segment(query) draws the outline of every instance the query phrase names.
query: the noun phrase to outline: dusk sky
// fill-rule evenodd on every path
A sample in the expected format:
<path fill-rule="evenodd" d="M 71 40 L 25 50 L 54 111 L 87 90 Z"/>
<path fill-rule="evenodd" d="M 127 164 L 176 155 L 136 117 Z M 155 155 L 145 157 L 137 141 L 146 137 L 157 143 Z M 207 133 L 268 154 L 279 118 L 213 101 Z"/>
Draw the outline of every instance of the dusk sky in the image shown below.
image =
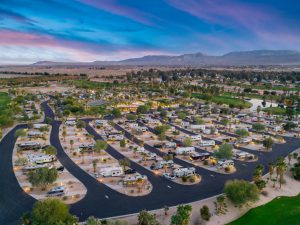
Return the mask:
<path fill-rule="evenodd" d="M 30 63 L 42 60 L 61 61 L 77 61 L 116 60 L 147 55 L 165 54 L 172 55 L 186 53 L 200 52 L 219 55 L 232 51 L 237 51 L 261 49 L 277 49 L 300 50 L 300 2 L 295 0 L 164 0 L 17 0 L 0 0 L 0 64 L 21 63 Z"/>

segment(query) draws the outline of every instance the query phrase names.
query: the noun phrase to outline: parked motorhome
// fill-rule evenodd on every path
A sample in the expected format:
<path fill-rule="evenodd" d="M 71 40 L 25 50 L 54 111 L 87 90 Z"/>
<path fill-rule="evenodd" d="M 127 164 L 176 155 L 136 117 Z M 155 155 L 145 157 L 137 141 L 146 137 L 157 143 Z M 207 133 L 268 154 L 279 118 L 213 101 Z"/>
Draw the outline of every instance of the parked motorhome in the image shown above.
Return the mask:
<path fill-rule="evenodd" d="M 46 155 L 36 158 L 34 162 L 37 164 L 41 164 L 48 163 L 52 162 L 56 160 L 56 157 L 52 155 Z"/>
<path fill-rule="evenodd" d="M 150 169 L 155 170 L 161 169 L 165 167 L 166 167 L 168 168 L 173 166 L 174 164 L 173 160 L 167 160 L 169 161 L 161 160 L 159 161 L 155 164 L 150 167 Z"/>
<path fill-rule="evenodd" d="M 138 126 L 131 129 L 135 130 L 137 132 L 147 132 L 148 130 L 148 128 L 144 126 Z"/>
<path fill-rule="evenodd" d="M 189 137 L 193 140 L 191 141 L 198 141 L 202 140 L 202 139 L 201 135 L 192 135 Z"/>
<path fill-rule="evenodd" d="M 114 167 L 107 167 L 101 168 L 100 173 L 101 176 L 106 177 L 118 177 L 123 175 L 124 173 L 123 168 L 118 166 Z"/>
<path fill-rule="evenodd" d="M 106 120 L 95 120 L 96 127 L 97 126 L 104 126 L 108 124 L 108 121 Z"/>
<path fill-rule="evenodd" d="M 65 123 L 66 126 L 75 126 L 76 125 L 76 121 L 74 120 L 67 120 Z"/>
<path fill-rule="evenodd" d="M 229 160 L 223 159 L 224 160 L 220 160 L 218 161 L 216 166 L 219 168 L 225 168 L 230 166 L 234 166 L 234 164 L 233 160 Z"/>
<path fill-rule="evenodd" d="M 28 137 L 31 138 L 41 138 L 45 135 L 41 132 L 37 131 L 29 131 L 27 134 Z"/>
<path fill-rule="evenodd" d="M 29 171 L 30 171 L 42 168 L 47 168 L 51 169 L 53 166 L 50 164 L 41 164 L 37 165 L 32 165 L 26 166 L 22 168 L 24 172 Z"/>
<path fill-rule="evenodd" d="M 200 125 L 192 124 L 191 126 L 190 124 L 190 129 L 195 130 L 205 130 L 205 125 Z"/>
<path fill-rule="evenodd" d="M 19 149 L 22 150 L 36 150 L 41 148 L 41 144 L 37 142 L 27 141 L 29 142 L 26 142 L 18 144 Z"/>
<path fill-rule="evenodd" d="M 46 124 L 33 124 L 33 128 L 35 129 L 39 129 L 49 126 Z"/>
<path fill-rule="evenodd" d="M 190 122 L 184 121 L 182 121 L 181 124 L 182 127 L 189 127 L 190 126 Z"/>
<path fill-rule="evenodd" d="M 199 146 L 203 147 L 214 146 L 215 145 L 215 141 L 213 140 L 202 140 L 199 142 Z"/>
<path fill-rule="evenodd" d="M 47 192 L 47 197 L 51 197 L 60 196 L 66 195 L 65 194 L 66 191 L 64 186 L 58 186 L 51 189 L 51 190 Z"/>
<path fill-rule="evenodd" d="M 164 145 L 165 148 L 176 148 L 177 144 L 174 142 L 166 142 Z"/>
<path fill-rule="evenodd" d="M 188 176 L 186 177 L 190 176 L 195 175 L 195 171 L 196 171 L 194 167 L 189 167 L 187 168 L 178 168 L 173 171 L 173 173 L 175 177 L 179 177 L 179 178 L 184 176 Z"/>
<path fill-rule="evenodd" d="M 124 135 L 118 134 L 117 135 L 113 134 L 109 134 L 107 138 L 108 140 L 113 141 L 120 141 L 124 139 Z"/>
<path fill-rule="evenodd" d="M 177 147 L 176 150 L 176 154 L 181 155 L 187 155 L 192 153 L 195 152 L 195 147 Z"/>
<path fill-rule="evenodd" d="M 147 180 L 147 176 L 143 175 L 141 175 L 137 174 L 137 175 L 130 176 L 126 176 L 123 181 L 123 183 L 127 184 L 130 183 L 134 183 L 140 180 Z"/>
<path fill-rule="evenodd" d="M 211 155 L 210 153 L 194 153 L 190 154 L 190 160 L 195 161 L 200 160 L 198 161 L 203 161 L 209 158 Z"/>

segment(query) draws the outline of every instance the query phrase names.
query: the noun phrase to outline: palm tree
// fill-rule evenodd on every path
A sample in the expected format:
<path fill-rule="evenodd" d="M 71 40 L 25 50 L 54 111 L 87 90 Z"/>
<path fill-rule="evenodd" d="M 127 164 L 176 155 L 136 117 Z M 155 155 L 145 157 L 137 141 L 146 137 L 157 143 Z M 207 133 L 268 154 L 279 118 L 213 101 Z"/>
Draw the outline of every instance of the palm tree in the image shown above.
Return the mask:
<path fill-rule="evenodd" d="M 95 146 L 94 149 L 96 152 L 100 154 L 102 150 L 105 150 L 108 146 L 108 144 L 104 141 L 100 140 L 96 140 Z"/>
<path fill-rule="evenodd" d="M 63 128 L 62 137 L 63 135 L 64 141 L 65 143 L 66 139 L 67 133 L 65 128 Z"/>
<path fill-rule="evenodd" d="M 123 167 L 123 171 L 125 171 L 127 166 L 128 168 L 131 164 L 129 160 L 130 159 L 125 158 L 124 159 L 120 159 L 119 161 L 119 165 Z"/>
<path fill-rule="evenodd" d="M 274 164 L 273 163 L 269 163 L 269 169 L 270 179 L 272 179 L 272 175 L 274 174 Z"/>
<path fill-rule="evenodd" d="M 288 164 L 291 165 L 291 163 L 290 163 L 292 158 L 292 154 L 290 152 L 288 155 Z"/>
<path fill-rule="evenodd" d="M 96 173 L 97 169 L 97 165 L 98 161 L 99 160 L 95 159 L 92 161 L 94 173 Z"/>
<path fill-rule="evenodd" d="M 279 158 L 276 165 L 276 169 L 277 177 L 279 176 L 279 177 L 280 189 L 281 187 L 281 186 L 284 181 L 284 175 L 286 171 L 287 167 L 287 166 L 283 158 L 281 158 L 283 157 Z"/>
<path fill-rule="evenodd" d="M 73 150 L 74 140 L 70 140 L 71 150 Z"/>

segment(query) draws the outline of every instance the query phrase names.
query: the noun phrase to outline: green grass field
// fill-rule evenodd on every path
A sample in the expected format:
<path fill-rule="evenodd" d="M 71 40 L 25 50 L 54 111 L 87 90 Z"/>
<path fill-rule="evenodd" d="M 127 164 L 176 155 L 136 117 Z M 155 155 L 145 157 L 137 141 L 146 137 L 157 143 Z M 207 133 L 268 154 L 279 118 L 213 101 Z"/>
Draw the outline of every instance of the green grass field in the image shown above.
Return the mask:
<path fill-rule="evenodd" d="M 245 108 L 249 108 L 253 105 L 252 104 L 246 101 L 244 101 L 240 99 L 232 97 L 228 95 L 216 96 L 208 96 L 204 94 L 193 93 L 192 95 L 193 97 L 205 100 L 210 100 L 215 103 L 218 104 L 223 104 L 235 107 L 236 108 L 241 108 L 239 107 Z"/>
<path fill-rule="evenodd" d="M 266 204 L 252 209 L 243 216 L 235 221 L 228 224 L 229 225 L 300 225 L 300 195 L 294 197 L 279 197 Z"/>
<path fill-rule="evenodd" d="M 0 92 L 0 113 L 1 113 L 5 110 L 6 110 L 8 103 L 9 105 L 10 99 L 8 95 L 8 93 Z"/>

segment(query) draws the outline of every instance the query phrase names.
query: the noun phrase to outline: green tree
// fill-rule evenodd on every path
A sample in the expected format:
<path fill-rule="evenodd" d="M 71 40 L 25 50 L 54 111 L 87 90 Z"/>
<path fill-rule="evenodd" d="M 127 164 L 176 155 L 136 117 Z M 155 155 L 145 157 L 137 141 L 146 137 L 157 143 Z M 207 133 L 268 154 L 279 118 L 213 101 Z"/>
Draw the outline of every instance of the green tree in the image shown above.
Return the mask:
<path fill-rule="evenodd" d="M 25 129 L 19 129 L 15 131 L 15 135 L 14 135 L 16 138 L 20 137 L 24 137 L 28 134 L 27 133 Z"/>
<path fill-rule="evenodd" d="M 125 171 L 127 166 L 128 168 L 131 164 L 129 159 L 125 158 L 119 160 L 119 165 L 123 167 L 123 171 Z"/>
<path fill-rule="evenodd" d="M 266 138 L 262 141 L 263 146 L 268 149 L 270 149 L 272 146 L 274 142 L 272 138 L 270 137 Z"/>
<path fill-rule="evenodd" d="M 119 108 L 114 108 L 111 113 L 112 113 L 112 115 L 116 118 L 120 118 L 122 116 L 121 111 Z"/>
<path fill-rule="evenodd" d="M 207 205 L 204 205 L 200 210 L 200 214 L 202 219 L 206 221 L 209 221 L 211 217 L 211 214 Z"/>
<path fill-rule="evenodd" d="M 34 186 L 45 188 L 46 188 L 46 186 L 55 182 L 58 177 L 58 173 L 55 167 L 50 169 L 46 167 L 43 168 L 40 168 L 35 170 L 28 173 L 28 179 L 30 183 Z"/>
<path fill-rule="evenodd" d="M 138 225 L 159 225 L 158 221 L 156 219 L 155 215 L 151 214 L 145 210 L 143 210 L 139 213 L 138 218 Z"/>
<path fill-rule="evenodd" d="M 284 158 L 280 157 L 277 161 L 276 165 L 276 169 L 277 177 L 279 177 L 279 181 L 280 187 L 280 189 L 284 181 L 284 176 L 286 172 L 287 168 L 286 162 L 285 162 Z"/>
<path fill-rule="evenodd" d="M 235 134 L 239 136 L 239 138 L 243 138 L 249 136 L 249 132 L 245 129 L 237 129 L 235 132 Z"/>
<path fill-rule="evenodd" d="M 45 123 L 48 124 L 49 124 L 53 121 L 52 120 L 50 117 L 46 117 L 45 119 Z"/>
<path fill-rule="evenodd" d="M 230 144 L 222 144 L 219 148 L 214 154 L 216 158 L 221 159 L 231 159 L 233 155 L 233 146 Z"/>
<path fill-rule="evenodd" d="M 141 105 L 139 106 L 138 106 L 137 110 L 137 114 L 146 114 L 148 112 L 149 108 L 149 107 L 145 105 Z"/>
<path fill-rule="evenodd" d="M 256 185 L 251 183 L 244 180 L 234 180 L 226 182 L 225 186 L 224 191 L 229 200 L 234 204 L 240 207 L 249 202 L 254 202 L 258 200 L 259 198 L 259 191 Z"/>
<path fill-rule="evenodd" d="M 192 145 L 192 141 L 191 137 L 186 137 L 183 141 L 183 145 L 186 147 L 190 147 Z"/>
<path fill-rule="evenodd" d="M 57 149 L 53 146 L 48 146 L 43 150 L 45 154 L 52 155 L 56 155 L 57 153 Z"/>
<path fill-rule="evenodd" d="M 94 174 L 95 172 L 96 174 L 97 168 L 98 159 L 94 159 L 92 162 Z"/>
<path fill-rule="evenodd" d="M 126 118 L 128 119 L 126 120 L 136 120 L 138 117 L 136 115 L 132 114 L 127 114 Z"/>
<path fill-rule="evenodd" d="M 88 217 L 88 218 L 85 224 L 86 225 L 102 225 L 102 222 L 98 219 L 92 216 Z"/>
<path fill-rule="evenodd" d="M 179 205 L 177 208 L 177 212 L 171 218 L 171 225 L 189 225 L 190 218 L 192 210 L 192 206 L 190 205 Z"/>
<path fill-rule="evenodd" d="M 71 139 L 70 141 L 71 149 L 72 150 L 73 150 L 74 140 Z"/>
<path fill-rule="evenodd" d="M 57 199 L 51 198 L 50 199 L 46 199 L 41 201 L 38 201 L 34 204 L 33 209 L 31 215 L 31 221 L 33 225 L 56 225 L 60 224 L 69 225 L 77 224 L 78 220 L 77 218 L 69 213 L 69 207 L 61 201 Z"/>
<path fill-rule="evenodd" d="M 126 140 L 124 139 L 123 138 L 120 142 L 120 146 L 121 148 L 125 148 L 126 146 Z"/>
<path fill-rule="evenodd" d="M 184 119 L 188 116 L 187 115 L 185 112 L 178 112 L 177 114 L 178 118 L 183 120 Z"/>
<path fill-rule="evenodd" d="M 198 117 L 196 117 L 195 120 L 195 124 L 200 125 L 206 124 L 205 123 L 205 122 L 202 118 Z"/>
<path fill-rule="evenodd" d="M 76 126 L 78 129 L 82 129 L 86 127 L 86 125 L 85 121 L 81 120 L 78 120 L 76 124 Z"/>
<path fill-rule="evenodd" d="M 252 125 L 252 129 L 258 132 L 261 132 L 265 130 L 265 125 L 260 123 L 255 123 Z"/>
<path fill-rule="evenodd" d="M 107 149 L 108 145 L 105 141 L 101 140 L 96 140 L 95 146 L 94 148 L 97 153 L 101 153 L 101 151 Z"/>

